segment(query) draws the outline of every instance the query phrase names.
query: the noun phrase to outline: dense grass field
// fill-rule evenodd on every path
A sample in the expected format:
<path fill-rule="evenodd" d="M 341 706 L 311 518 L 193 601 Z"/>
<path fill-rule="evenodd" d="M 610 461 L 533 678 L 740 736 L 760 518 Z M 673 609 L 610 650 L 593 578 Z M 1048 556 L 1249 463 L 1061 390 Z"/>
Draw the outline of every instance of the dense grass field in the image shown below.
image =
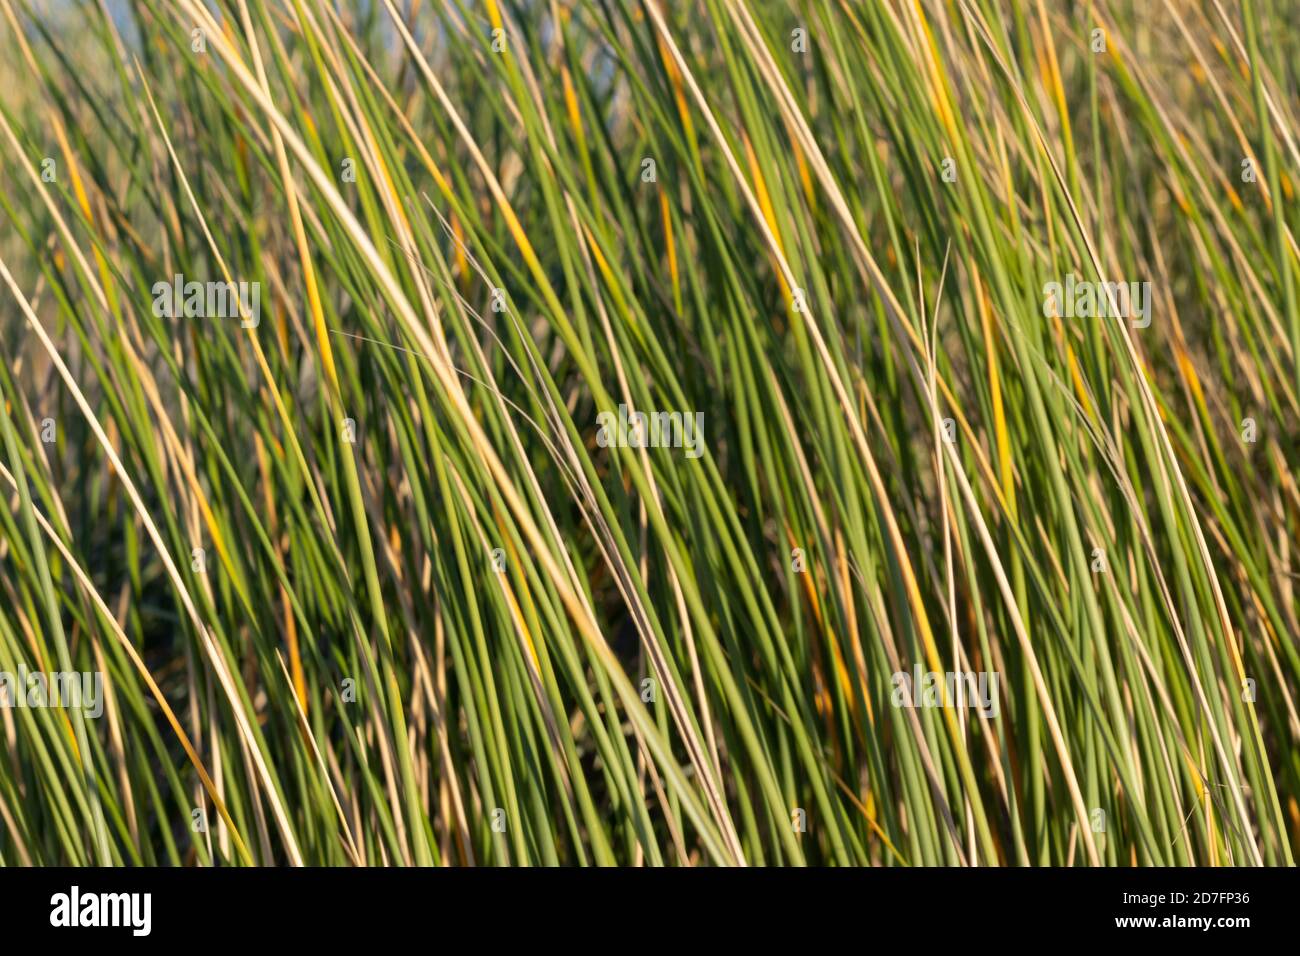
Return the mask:
<path fill-rule="evenodd" d="M 0 864 L 9 865 L 1291 865 L 1300 846 L 1300 247 L 1300 2 L 1292 0 L 326 0 L 0 0 Z M 54 706 L 54 675 L 86 675 L 81 700 Z"/>

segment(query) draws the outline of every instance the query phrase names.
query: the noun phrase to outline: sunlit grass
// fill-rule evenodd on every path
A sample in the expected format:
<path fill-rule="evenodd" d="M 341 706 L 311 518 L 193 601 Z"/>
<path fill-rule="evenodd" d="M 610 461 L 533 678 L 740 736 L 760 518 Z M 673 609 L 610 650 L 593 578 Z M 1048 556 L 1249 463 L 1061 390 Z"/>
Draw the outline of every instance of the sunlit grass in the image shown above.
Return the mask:
<path fill-rule="evenodd" d="M 436 2 L 287 0 L 76 2 L 54 13 L 0 0 L 0 491 L 0 670 L 103 672 L 104 715 L 59 708 L 0 708 L 0 863 L 13 864 L 1290 865 L 1300 839 L 1300 570 L 1300 383 L 1296 9 L 1293 0 L 921 0 Z M 894 674 L 992 674 L 997 708 L 896 706 Z M 159 315 L 156 285 L 184 281 L 258 284 L 258 314 Z M 606 442 L 597 417 L 620 409 L 701 417 L 698 449 Z M 1145 288 L 1121 317 L 1047 308 L 1048 285 L 1070 281 Z"/>

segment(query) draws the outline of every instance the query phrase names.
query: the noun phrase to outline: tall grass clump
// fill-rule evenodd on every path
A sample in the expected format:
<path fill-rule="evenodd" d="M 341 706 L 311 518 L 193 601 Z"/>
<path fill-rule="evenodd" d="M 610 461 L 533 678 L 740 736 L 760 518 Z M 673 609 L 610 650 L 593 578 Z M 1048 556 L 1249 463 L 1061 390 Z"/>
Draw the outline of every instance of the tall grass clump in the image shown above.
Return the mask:
<path fill-rule="evenodd" d="M 3 865 L 1290 865 L 1300 842 L 1300 461 L 1299 38 L 1295 0 L 381 0 L 0 0 L 0 675 L 0 834 Z M 20 675 L 97 674 L 100 706 L 40 706 Z"/>

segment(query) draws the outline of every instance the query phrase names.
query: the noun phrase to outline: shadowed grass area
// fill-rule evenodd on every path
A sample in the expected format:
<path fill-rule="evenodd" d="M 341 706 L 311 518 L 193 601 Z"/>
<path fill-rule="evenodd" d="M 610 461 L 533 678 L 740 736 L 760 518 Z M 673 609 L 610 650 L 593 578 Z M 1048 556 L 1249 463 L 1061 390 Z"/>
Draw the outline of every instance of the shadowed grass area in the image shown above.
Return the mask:
<path fill-rule="evenodd" d="M 0 703 L 29 703 L 20 672 L 101 674 L 101 707 L 0 706 L 0 864 L 1290 865 L 1300 839 L 1300 562 L 1300 339 L 1296 0 L 688 0 L 374 0 L 133 0 L 48 7 L 0 0 L 0 676 Z"/>

